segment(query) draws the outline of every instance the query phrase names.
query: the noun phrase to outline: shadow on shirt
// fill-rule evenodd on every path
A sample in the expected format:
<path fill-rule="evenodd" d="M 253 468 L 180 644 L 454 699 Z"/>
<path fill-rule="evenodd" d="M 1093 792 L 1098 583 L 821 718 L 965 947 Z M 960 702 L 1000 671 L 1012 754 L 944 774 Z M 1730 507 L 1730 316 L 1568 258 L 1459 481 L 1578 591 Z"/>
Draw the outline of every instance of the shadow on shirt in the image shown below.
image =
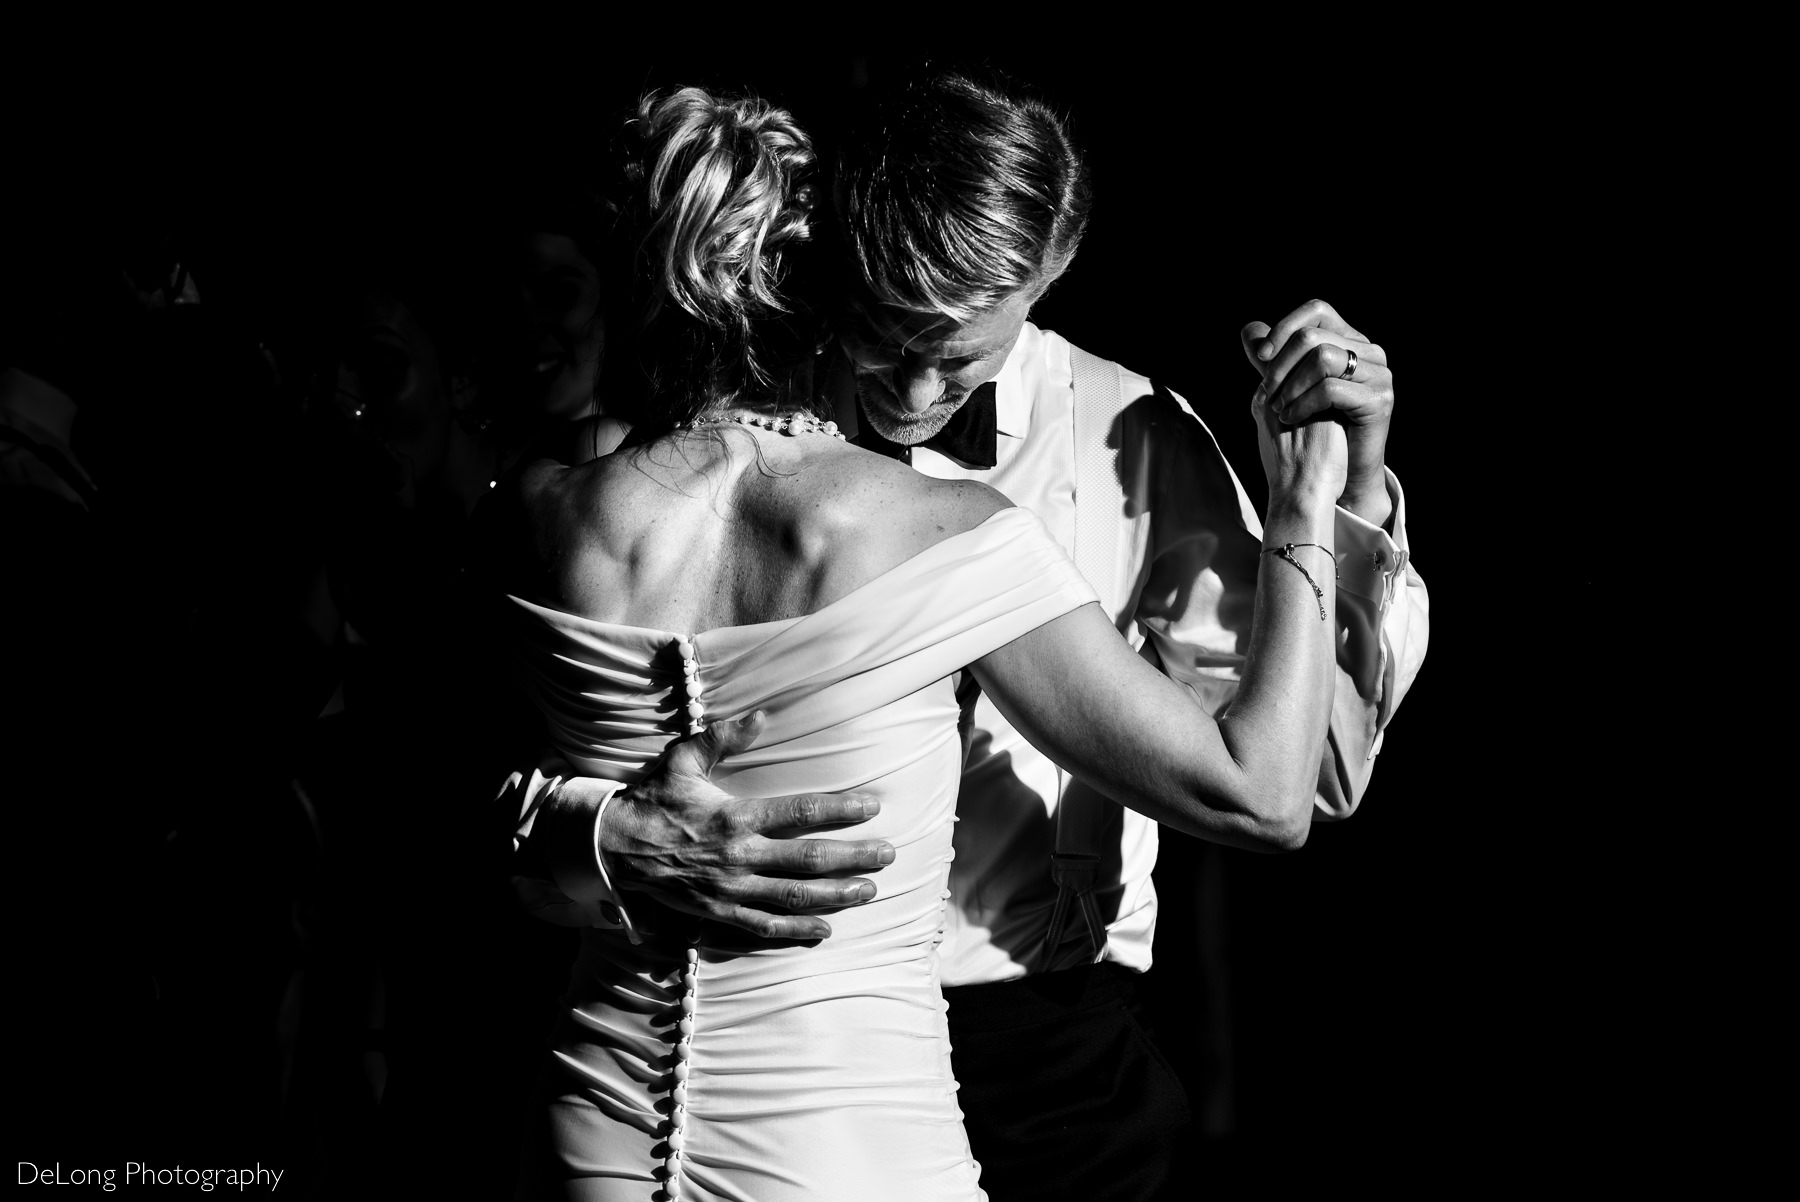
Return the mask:
<path fill-rule="evenodd" d="M 1140 624 L 1148 634 L 1142 655 L 1193 689 L 1197 702 L 1216 717 L 1235 690 L 1253 609 L 1261 539 L 1247 527 L 1236 484 L 1211 434 L 1160 384 L 1119 413 L 1107 438 L 1124 501 L 1124 516 L 1150 518 L 1149 544 L 1135 584 L 1115 618 L 1121 632 Z M 966 764 L 959 800 L 958 846 L 971 850 L 953 865 L 951 881 L 954 902 L 970 925 L 987 929 L 990 941 L 1011 959 L 1036 971 L 1086 962 L 1095 955 L 1087 925 L 1076 911 L 1048 957 L 1041 946 L 1057 896 L 1049 865 L 1055 848 L 1055 822 L 1038 791 L 1017 777 L 1009 751 L 993 752 L 991 735 L 974 727 L 973 712 L 979 688 L 967 679 L 959 690 Z M 1122 812 L 1079 781 L 1068 782 L 1064 802 L 1079 805 L 1084 797 L 1104 805 L 1094 845 L 1100 857 L 1094 891 L 1101 919 L 1110 925 L 1122 906 Z M 1197 602 L 1215 612 L 1195 645 L 1188 620 Z"/>

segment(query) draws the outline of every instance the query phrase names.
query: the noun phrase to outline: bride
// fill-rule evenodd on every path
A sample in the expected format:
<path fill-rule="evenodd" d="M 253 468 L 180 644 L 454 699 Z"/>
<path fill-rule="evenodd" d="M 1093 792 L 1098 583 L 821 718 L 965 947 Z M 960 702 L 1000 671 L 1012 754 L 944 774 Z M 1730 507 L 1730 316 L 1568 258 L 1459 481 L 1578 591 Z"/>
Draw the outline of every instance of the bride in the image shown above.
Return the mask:
<path fill-rule="evenodd" d="M 503 609 L 520 674 L 557 747 L 583 774 L 633 781 L 672 743 L 715 722 L 762 714 L 758 744 L 718 765 L 713 780 L 737 796 L 858 791 L 881 802 L 863 834 L 895 846 L 878 897 L 833 916 L 834 937 L 817 945 L 767 941 L 664 910 L 637 933 L 586 929 L 556 1031 L 531 1189 L 543 1196 L 579 1199 L 974 1199 L 983 1197 L 960 1123 L 937 971 L 961 753 L 952 677 L 966 668 L 1031 742 L 1105 794 L 1183 832 L 1249 847 L 1311 805 L 1332 697 L 1332 508 L 1347 472 L 1344 433 L 1329 420 L 1286 429 L 1257 407 L 1270 499 L 1248 662 L 1231 712 L 1217 722 L 1126 646 L 1065 554 L 1036 518 L 981 483 L 937 481 L 849 444 L 810 411 L 810 363 L 825 331 L 809 302 L 813 226 L 810 142 L 782 110 L 690 89 L 644 100 L 630 130 L 638 153 L 629 203 L 645 319 L 640 348 L 651 385 L 619 450 L 576 467 L 546 459 L 524 464 L 499 499 L 508 523 Z"/>

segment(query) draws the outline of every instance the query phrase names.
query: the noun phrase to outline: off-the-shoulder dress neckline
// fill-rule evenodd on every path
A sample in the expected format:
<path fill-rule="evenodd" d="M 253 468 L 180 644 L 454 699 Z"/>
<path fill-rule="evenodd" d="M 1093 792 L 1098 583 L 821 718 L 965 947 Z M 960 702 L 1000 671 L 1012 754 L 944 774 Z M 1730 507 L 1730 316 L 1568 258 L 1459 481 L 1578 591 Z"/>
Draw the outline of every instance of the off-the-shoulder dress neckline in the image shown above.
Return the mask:
<path fill-rule="evenodd" d="M 513 594 L 507 594 L 508 599 L 527 609 L 561 620 L 567 620 L 598 630 L 610 630 L 634 634 L 696 639 L 708 636 L 777 629 L 812 619 L 854 602 L 861 596 L 895 575 L 915 566 L 948 545 L 977 534 L 1004 516 L 1029 513 L 1017 506 L 1009 506 L 998 510 L 969 529 L 945 537 L 913 554 L 824 606 L 805 614 L 763 622 L 722 626 L 691 632 L 597 620 L 578 613 L 534 602 Z"/>

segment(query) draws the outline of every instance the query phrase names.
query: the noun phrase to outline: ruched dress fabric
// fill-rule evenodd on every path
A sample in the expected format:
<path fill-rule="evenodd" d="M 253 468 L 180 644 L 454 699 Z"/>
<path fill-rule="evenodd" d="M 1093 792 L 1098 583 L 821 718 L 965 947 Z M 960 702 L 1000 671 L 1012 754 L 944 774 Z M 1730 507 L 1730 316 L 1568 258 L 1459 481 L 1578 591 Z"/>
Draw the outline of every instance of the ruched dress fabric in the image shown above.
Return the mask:
<path fill-rule="evenodd" d="M 766 727 L 755 748 L 722 760 L 712 779 L 737 797 L 859 790 L 880 797 L 882 810 L 853 835 L 888 840 L 897 858 L 876 874 L 873 901 L 829 914 L 834 935 L 817 945 L 775 944 L 709 923 L 648 935 L 635 946 L 619 930 L 587 929 L 553 1040 L 547 1195 L 596 1201 L 857 1199 L 863 1202 L 966 1202 L 984 1197 L 961 1124 L 937 973 L 961 755 L 951 674 L 994 649 L 1096 597 L 1035 516 L 1013 507 L 938 543 L 822 609 L 796 619 L 689 634 L 604 624 L 512 598 L 525 683 L 547 718 L 556 747 L 581 773 L 632 782 L 690 723 L 680 643 L 689 643 L 705 722 L 766 710 Z M 684 997 L 690 997 L 688 1050 L 676 1057 Z M 694 946 L 692 984 L 683 979 Z"/>

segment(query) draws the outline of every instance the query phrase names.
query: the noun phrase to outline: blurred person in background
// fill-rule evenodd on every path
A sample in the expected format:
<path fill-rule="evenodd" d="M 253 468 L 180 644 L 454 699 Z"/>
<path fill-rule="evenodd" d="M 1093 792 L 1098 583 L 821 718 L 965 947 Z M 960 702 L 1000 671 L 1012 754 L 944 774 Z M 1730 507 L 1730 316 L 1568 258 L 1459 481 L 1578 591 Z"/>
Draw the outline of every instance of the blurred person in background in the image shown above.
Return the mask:
<path fill-rule="evenodd" d="M 21 994 L 36 1033 L 16 1081 L 35 1098 L 27 1124 L 73 1155 L 146 1134 L 192 1149 L 276 1149 L 280 1091 L 279 1007 L 296 951 L 293 911 L 311 850 L 304 816 L 282 783 L 304 716 L 316 711 L 320 647 L 297 616 L 309 562 L 295 412 L 278 405 L 270 365 L 228 304 L 216 307 L 170 217 L 149 206 L 128 216 L 66 212 L 34 229 L 38 239 L 10 279 L 2 420 L 13 433 L 0 447 L 5 558 L 5 625 L 15 639 L 6 678 L 5 761 L 25 814 L 20 836 L 33 855 L 9 879 L 23 915 L 19 952 L 43 970 Z M 121 1021 L 128 1055 L 143 1073 L 142 1110 L 127 1122 L 92 1092 L 121 1056 Z"/>
<path fill-rule="evenodd" d="M 539 1048 L 552 989 L 532 974 L 560 957 L 560 934 L 523 923 L 505 894 L 503 839 L 471 781 L 492 773 L 493 746 L 509 719 L 470 609 L 463 572 L 473 514 L 519 442 L 563 421 L 529 407 L 544 397 L 524 391 L 495 316 L 519 312 L 511 296 L 496 297 L 473 238 L 450 234 L 427 208 L 404 230 L 349 229 L 336 232 L 328 263 L 295 307 L 304 322 L 291 357 L 305 366 L 315 450 L 328 482 L 325 621 L 336 630 L 339 681 L 318 722 L 298 777 L 317 809 L 330 877 L 319 915 L 319 957 L 302 1008 L 313 1104 L 329 1149 L 318 1172 L 338 1189 L 355 1180 L 385 1181 L 422 1163 L 456 1163 L 471 1190 L 503 1193 L 517 1168 L 517 1128 L 532 1052 Z M 578 379 L 571 391 L 590 397 L 574 410 L 591 413 L 591 384 Z M 445 999 L 446 971 L 455 975 L 454 1000 Z"/>

